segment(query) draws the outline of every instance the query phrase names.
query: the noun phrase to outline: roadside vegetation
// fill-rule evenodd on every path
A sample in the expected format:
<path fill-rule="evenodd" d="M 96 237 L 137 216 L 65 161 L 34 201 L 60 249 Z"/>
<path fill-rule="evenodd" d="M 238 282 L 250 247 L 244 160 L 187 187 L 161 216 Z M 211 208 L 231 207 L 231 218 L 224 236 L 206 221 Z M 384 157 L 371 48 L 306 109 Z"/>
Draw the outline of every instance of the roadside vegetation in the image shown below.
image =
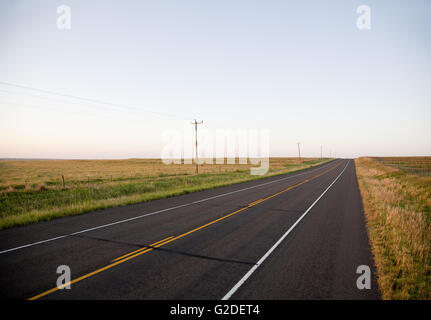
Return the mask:
<path fill-rule="evenodd" d="M 384 299 L 431 299 L 431 220 L 430 216 L 431 202 L 431 157 L 398 157 L 396 158 L 359 158 L 355 160 L 358 179 L 362 196 L 369 235 L 373 253 L 377 267 L 379 286 Z"/>
<path fill-rule="evenodd" d="M 59 217 L 78 214 L 94 210 L 163 198 L 257 179 L 269 176 L 287 173 L 311 167 L 330 161 L 332 159 L 322 159 L 306 158 L 301 162 L 295 158 L 270 158 L 270 171 L 265 176 L 256 176 L 250 175 L 250 168 L 256 166 L 249 164 L 230 164 L 218 165 L 204 164 L 199 166 L 199 174 L 195 174 L 195 164 L 179 164 L 165 165 L 158 159 L 99 160 L 0 160 L 0 229 L 27 224 Z"/>
<path fill-rule="evenodd" d="M 408 157 L 410 158 L 402 157 L 385 157 L 383 158 L 374 158 L 378 161 L 387 166 L 391 166 L 391 167 L 399 169 L 407 173 L 416 175 L 425 176 L 431 176 L 431 157 Z"/>

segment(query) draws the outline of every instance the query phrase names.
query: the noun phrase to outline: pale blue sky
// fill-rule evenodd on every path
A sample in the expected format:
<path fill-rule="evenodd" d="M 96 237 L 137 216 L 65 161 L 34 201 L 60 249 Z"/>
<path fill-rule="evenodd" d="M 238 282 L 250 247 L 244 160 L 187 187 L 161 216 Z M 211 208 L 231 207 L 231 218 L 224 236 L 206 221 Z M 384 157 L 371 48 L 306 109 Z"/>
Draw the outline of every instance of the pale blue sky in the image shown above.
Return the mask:
<path fill-rule="evenodd" d="M 116 110 L 108 106 L 90 104 L 22 89 L 0 85 L 0 157 L 91 158 L 159 157 L 164 144 L 161 133 L 174 127 L 182 131 L 184 120 L 203 119 L 205 129 L 241 128 L 270 129 L 271 156 L 294 156 L 297 152 L 296 142 L 300 141 L 304 156 L 319 156 L 321 144 L 327 156 L 330 149 L 343 157 L 366 155 L 431 155 L 431 1 L 383 1 L 276 1 L 226 0 L 76 1 L 38 1 L 0 0 L 0 81 L 132 106 L 178 116 L 166 117 L 140 111 Z M 63 3 L 72 8 L 72 30 L 58 30 L 56 8 Z M 371 30 L 360 30 L 356 27 L 357 7 L 364 4 L 371 7 Z M 23 93 L 50 98 L 46 100 L 23 95 Z"/>

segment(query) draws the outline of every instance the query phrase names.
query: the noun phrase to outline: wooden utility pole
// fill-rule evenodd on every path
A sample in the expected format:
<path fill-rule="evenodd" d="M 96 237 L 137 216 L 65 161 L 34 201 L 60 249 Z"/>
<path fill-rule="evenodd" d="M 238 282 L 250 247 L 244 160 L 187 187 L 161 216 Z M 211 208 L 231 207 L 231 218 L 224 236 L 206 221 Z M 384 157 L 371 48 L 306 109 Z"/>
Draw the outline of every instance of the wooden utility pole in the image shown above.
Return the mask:
<path fill-rule="evenodd" d="M 299 161 L 301 164 L 301 160 L 300 147 L 300 142 L 297 143 L 298 147 Z"/>
<path fill-rule="evenodd" d="M 190 124 L 193 124 L 195 127 L 195 156 L 196 170 L 196 174 L 198 174 L 198 150 L 197 133 L 197 127 L 198 125 L 203 123 L 203 121 L 197 122 L 195 118 L 194 120 L 195 121 Z"/>

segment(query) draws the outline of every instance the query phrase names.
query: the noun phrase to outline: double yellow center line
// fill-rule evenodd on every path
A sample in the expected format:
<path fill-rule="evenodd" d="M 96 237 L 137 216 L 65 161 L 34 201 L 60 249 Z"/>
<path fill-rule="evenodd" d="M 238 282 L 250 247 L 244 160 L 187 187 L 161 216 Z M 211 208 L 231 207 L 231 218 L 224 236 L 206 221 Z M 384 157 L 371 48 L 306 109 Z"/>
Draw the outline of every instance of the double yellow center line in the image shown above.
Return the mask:
<path fill-rule="evenodd" d="M 186 232 L 177 236 L 171 236 L 142 248 L 121 256 L 111 261 L 111 263 L 90 273 L 86 274 L 60 286 L 51 289 L 29 298 L 28 300 L 36 300 L 64 288 L 65 287 L 71 285 L 109 269 L 148 252 L 186 236 L 223 220 L 258 204 L 275 197 L 297 187 L 317 178 L 333 170 L 341 164 L 339 163 L 333 167 L 292 186 L 286 188 L 274 194 L 262 199 L 259 199 L 251 203 L 244 207 L 210 222 Z"/>

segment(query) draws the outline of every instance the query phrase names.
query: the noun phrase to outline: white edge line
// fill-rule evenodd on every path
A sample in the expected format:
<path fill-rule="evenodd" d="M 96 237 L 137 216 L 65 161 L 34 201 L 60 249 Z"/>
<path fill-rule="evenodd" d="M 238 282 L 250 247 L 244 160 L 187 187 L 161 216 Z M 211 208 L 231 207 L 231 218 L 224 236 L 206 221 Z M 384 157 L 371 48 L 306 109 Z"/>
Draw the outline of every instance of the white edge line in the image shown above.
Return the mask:
<path fill-rule="evenodd" d="M 298 174 L 268 182 L 253 186 L 238 190 L 233 191 L 226 193 L 203 199 L 180 205 L 160 210 L 142 215 L 118 221 L 106 224 L 83 230 L 72 233 L 59 236 L 47 239 L 16 247 L 0 251 L 0 255 L 1 254 L 37 245 L 53 241 L 83 233 L 107 227 L 114 225 L 123 223 L 142 218 L 149 216 L 176 209 L 211 200 L 217 198 L 240 192 L 259 187 L 269 184 L 274 183 L 292 178 L 312 172 L 323 168 L 334 162 L 332 161 L 330 162 L 306 172 L 298 173 Z"/>
<path fill-rule="evenodd" d="M 231 298 L 231 297 L 244 283 L 254 272 L 267 258 L 279 245 L 289 234 L 296 226 L 308 213 L 323 196 L 332 186 L 339 178 L 343 173 L 351 161 L 349 160 L 343 170 L 329 186 L 312 204 L 300 217 L 282 236 L 260 259 L 232 288 L 221 300 L 227 300 Z"/>

